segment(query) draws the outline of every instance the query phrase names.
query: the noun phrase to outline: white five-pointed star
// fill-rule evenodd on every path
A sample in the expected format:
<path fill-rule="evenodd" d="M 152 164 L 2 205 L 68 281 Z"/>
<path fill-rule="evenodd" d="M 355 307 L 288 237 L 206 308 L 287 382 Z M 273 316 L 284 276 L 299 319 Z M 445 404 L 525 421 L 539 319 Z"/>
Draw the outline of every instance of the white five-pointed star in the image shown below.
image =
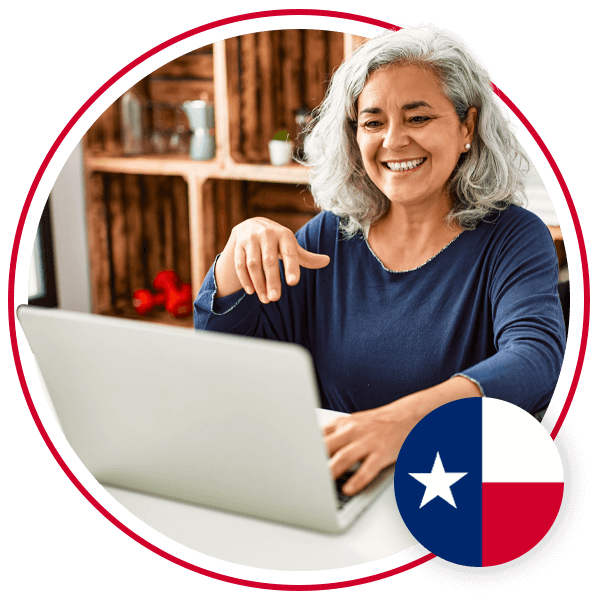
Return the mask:
<path fill-rule="evenodd" d="M 426 486 L 425 492 L 420 507 L 421 508 L 429 502 L 438 496 L 456 508 L 456 505 L 450 487 L 468 473 L 446 473 L 441 460 L 439 452 L 438 451 L 431 473 L 408 473 L 414 478 Z"/>

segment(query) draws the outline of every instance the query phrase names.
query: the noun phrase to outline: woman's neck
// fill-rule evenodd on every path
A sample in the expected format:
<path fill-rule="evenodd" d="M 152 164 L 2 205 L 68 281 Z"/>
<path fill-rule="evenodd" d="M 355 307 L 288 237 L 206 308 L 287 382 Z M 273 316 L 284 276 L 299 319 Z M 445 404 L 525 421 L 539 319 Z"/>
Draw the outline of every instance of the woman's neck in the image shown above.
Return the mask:
<path fill-rule="evenodd" d="M 386 214 L 380 219 L 371 225 L 368 235 L 368 241 L 371 248 L 386 268 L 396 271 L 410 270 L 421 266 L 437 254 L 463 231 L 459 225 L 453 223 L 449 224 L 445 220 L 451 205 L 449 200 L 447 203 L 437 203 L 428 207 L 407 207 L 395 204 L 391 204 Z"/>

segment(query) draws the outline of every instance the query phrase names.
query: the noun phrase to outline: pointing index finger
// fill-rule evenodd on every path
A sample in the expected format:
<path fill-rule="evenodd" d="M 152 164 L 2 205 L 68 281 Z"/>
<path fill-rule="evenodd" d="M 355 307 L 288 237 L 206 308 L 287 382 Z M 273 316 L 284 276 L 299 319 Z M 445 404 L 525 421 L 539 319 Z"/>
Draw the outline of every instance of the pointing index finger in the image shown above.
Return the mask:
<path fill-rule="evenodd" d="M 311 252 L 305 249 L 298 245 L 299 264 L 303 267 L 313 269 L 319 269 L 325 267 L 329 264 L 330 260 L 329 256 L 323 254 L 319 254 Z"/>

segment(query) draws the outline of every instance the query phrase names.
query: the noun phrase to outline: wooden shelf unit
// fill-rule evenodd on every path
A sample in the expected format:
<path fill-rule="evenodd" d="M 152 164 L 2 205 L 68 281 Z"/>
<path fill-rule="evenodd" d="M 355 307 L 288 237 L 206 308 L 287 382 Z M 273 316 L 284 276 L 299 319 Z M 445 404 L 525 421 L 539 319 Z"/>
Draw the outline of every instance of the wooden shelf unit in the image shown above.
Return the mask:
<path fill-rule="evenodd" d="M 308 169 L 296 164 L 277 168 L 267 163 L 266 143 L 277 129 L 286 128 L 295 137 L 294 110 L 303 106 L 313 109 L 321 102 L 332 70 L 366 38 L 333 32 L 302 30 L 291 30 L 250 34 L 214 43 L 168 63 L 134 86 L 137 92 L 153 101 L 175 106 L 200 97 L 215 102 L 216 157 L 209 161 L 195 161 L 186 156 L 170 154 L 124 156 L 120 142 L 119 101 L 110 106 L 84 137 L 84 160 L 93 312 L 135 319 L 136 315 L 129 307 L 134 289 L 149 287 L 155 274 L 163 268 L 175 269 L 185 281 L 190 281 L 195 295 L 216 254 L 221 251 L 233 226 L 248 217 L 264 215 L 296 230 L 317 212 L 307 189 Z M 169 316 L 157 311 L 143 318 L 168 324 Z M 174 111 L 161 112 L 161 124 L 173 125 Z M 172 319 L 172 324 L 192 326 L 191 320 Z"/>

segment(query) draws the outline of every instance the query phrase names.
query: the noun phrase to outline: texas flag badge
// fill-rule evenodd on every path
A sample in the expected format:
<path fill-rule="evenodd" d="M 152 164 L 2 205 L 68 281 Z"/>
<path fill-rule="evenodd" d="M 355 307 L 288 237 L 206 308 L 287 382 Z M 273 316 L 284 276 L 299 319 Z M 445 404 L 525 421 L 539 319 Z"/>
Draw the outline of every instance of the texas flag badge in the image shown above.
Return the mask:
<path fill-rule="evenodd" d="M 404 522 L 417 541 L 434 554 L 453 563 L 469 566 L 492 566 L 510 561 L 528 552 L 545 536 L 558 514 L 564 490 L 563 471 L 558 451 L 551 437 L 536 419 L 515 405 L 504 401 L 487 398 L 467 398 L 444 405 L 430 413 L 415 426 L 403 444 L 396 463 L 394 483 L 397 505 Z"/>

